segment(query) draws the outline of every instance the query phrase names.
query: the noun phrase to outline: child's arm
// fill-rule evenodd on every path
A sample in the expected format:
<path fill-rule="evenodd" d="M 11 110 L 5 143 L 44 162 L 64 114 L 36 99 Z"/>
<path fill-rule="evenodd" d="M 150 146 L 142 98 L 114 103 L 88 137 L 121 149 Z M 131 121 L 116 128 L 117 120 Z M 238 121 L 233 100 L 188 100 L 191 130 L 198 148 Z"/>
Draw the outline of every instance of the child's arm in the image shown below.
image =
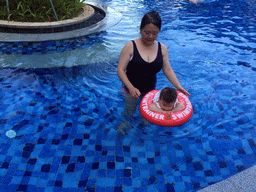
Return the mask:
<path fill-rule="evenodd" d="M 177 102 L 176 105 L 176 107 L 170 111 L 167 111 L 163 110 L 160 108 L 154 103 L 153 103 L 149 106 L 149 110 L 160 113 L 172 113 L 180 111 L 184 109 L 186 107 L 182 104 L 184 103 Z"/>
<path fill-rule="evenodd" d="M 182 110 L 186 107 L 182 104 L 184 103 L 178 102 L 177 101 L 176 106 L 172 111 L 171 109 L 171 113 L 174 113 Z"/>
<path fill-rule="evenodd" d="M 167 111 L 163 110 L 160 108 L 154 103 L 153 103 L 149 106 L 149 110 L 160 113 L 171 113 L 171 111 Z"/>

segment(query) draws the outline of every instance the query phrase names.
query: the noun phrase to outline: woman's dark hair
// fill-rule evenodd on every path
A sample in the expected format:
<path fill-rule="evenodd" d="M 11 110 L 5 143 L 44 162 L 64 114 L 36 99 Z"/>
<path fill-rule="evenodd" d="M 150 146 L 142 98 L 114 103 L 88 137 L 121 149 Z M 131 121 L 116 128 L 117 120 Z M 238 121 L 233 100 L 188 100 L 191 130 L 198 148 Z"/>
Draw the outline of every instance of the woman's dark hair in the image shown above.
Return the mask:
<path fill-rule="evenodd" d="M 168 87 L 167 87 L 163 89 L 162 90 L 160 94 L 159 99 L 160 99 L 167 103 L 175 102 L 177 98 L 177 93 L 176 89 Z"/>
<path fill-rule="evenodd" d="M 140 31 L 141 30 L 148 24 L 152 23 L 153 24 L 159 28 L 159 32 L 161 29 L 161 18 L 158 12 L 156 11 L 152 11 L 147 13 L 143 16 L 140 27 Z"/>

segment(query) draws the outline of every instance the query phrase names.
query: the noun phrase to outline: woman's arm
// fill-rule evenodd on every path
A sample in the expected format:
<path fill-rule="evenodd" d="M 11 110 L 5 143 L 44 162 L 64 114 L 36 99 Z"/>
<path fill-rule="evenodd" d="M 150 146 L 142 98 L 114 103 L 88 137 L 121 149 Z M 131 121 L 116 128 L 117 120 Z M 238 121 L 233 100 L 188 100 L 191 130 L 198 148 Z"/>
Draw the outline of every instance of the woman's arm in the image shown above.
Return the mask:
<path fill-rule="evenodd" d="M 117 73 L 119 77 L 122 82 L 128 89 L 132 97 L 137 98 L 141 95 L 140 91 L 132 85 L 127 76 L 125 72 L 128 65 L 130 59 L 133 53 L 133 45 L 131 41 L 130 40 L 124 47 L 121 52 L 117 69 Z"/>
<path fill-rule="evenodd" d="M 169 56 L 168 51 L 165 45 L 161 44 L 162 49 L 163 61 L 163 72 L 167 78 L 173 85 L 175 87 L 180 91 L 184 93 L 186 95 L 190 95 L 180 84 L 177 78 L 175 73 L 171 67 L 169 60 Z"/>

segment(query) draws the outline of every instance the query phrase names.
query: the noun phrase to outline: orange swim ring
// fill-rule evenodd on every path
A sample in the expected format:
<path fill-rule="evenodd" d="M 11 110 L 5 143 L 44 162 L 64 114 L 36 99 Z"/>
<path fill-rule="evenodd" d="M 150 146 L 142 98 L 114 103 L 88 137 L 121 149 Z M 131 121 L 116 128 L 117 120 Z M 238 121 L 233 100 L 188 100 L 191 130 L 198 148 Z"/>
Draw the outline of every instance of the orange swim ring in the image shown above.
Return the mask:
<path fill-rule="evenodd" d="M 149 106 L 153 103 L 153 99 L 156 94 L 159 90 L 152 90 L 145 95 L 142 100 L 139 107 L 140 112 L 145 119 L 151 123 L 161 126 L 168 126 L 166 127 L 178 126 L 185 123 L 186 122 L 192 117 L 193 112 L 193 108 L 191 103 L 186 95 L 181 92 L 177 91 L 178 97 L 178 101 L 184 104 L 185 108 L 181 111 L 180 111 L 173 113 L 160 113 L 149 110 Z"/>

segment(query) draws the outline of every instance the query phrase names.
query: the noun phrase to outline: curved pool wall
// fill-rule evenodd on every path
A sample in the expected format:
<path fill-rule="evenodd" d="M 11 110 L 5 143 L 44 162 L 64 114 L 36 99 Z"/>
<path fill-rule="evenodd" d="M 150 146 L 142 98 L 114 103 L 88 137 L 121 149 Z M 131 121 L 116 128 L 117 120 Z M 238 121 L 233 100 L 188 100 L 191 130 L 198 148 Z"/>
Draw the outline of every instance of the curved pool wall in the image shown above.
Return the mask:
<path fill-rule="evenodd" d="M 37 33 L 40 34 L 44 33 L 57 34 L 61 32 L 64 32 L 73 30 L 83 28 L 90 25 L 94 23 L 98 20 L 98 21 L 102 20 L 105 16 L 105 12 L 104 11 L 93 6 L 92 5 L 84 4 L 84 5 L 81 9 L 81 14 L 74 18 L 60 21 L 46 22 L 20 22 L 14 21 L 0 20 L 0 31 L 5 33 L 3 36 L 9 33 L 13 35 L 9 37 L 13 37 L 18 34 L 28 34 L 32 35 Z M 21 41 L 27 41 L 21 38 L 25 36 L 20 36 Z M 12 41 L 12 38 L 7 39 L 12 42 L 16 40 L 15 39 Z M 94 18 L 97 16 L 102 16 L 98 18 L 100 19 Z M 89 21 L 94 21 L 95 22 L 91 22 Z M 28 40 L 31 41 L 31 39 Z"/>
<path fill-rule="evenodd" d="M 87 2 L 87 4 L 95 8 L 95 14 L 103 14 L 99 12 L 103 11 L 104 13 L 104 18 L 96 23 L 90 25 L 82 28 L 66 31 L 50 33 L 51 32 L 43 33 L 14 33 L 0 32 L 0 54 L 26 55 L 31 55 L 36 54 L 36 55 L 59 52 L 63 52 L 68 50 L 81 49 L 88 47 L 92 45 L 92 41 L 88 40 L 88 34 L 95 34 L 99 33 L 117 24 L 122 18 L 122 14 L 116 11 L 112 8 L 106 5 L 101 3 L 91 2 Z M 88 20 L 92 17 L 96 17 L 94 15 L 88 14 L 89 15 L 84 18 Z M 97 8 L 100 11 L 96 11 Z M 72 23 L 70 21 L 70 26 Z M 94 19 L 95 21 L 98 19 Z"/>
<path fill-rule="evenodd" d="M 94 2 L 87 2 L 87 4 L 94 6 L 102 10 L 106 13 L 106 17 L 97 23 L 81 29 L 53 34 L 12 34 L 0 33 L 1 41 L 7 41 L 5 42 L 0 42 L 0 53 L 3 54 L 0 61 L 0 67 L 29 68 L 37 68 L 60 67 L 70 67 L 78 65 L 84 65 L 88 63 L 95 63 L 104 58 L 112 59 L 111 49 L 106 49 L 104 39 L 105 41 L 106 30 L 118 24 L 122 18 L 122 14 L 104 3 Z M 70 52 L 75 50 L 76 53 Z M 22 42 L 18 40 L 22 38 Z"/>
<path fill-rule="evenodd" d="M 92 45 L 87 48 L 70 50 L 59 53 L 55 51 L 42 55 L 0 55 L 0 62 L 3 67 L 0 72 L 0 187 L 6 191 L 160 191 L 196 191 L 230 177 L 256 164 L 256 126 L 255 63 L 255 2 L 242 0 L 206 1 L 197 5 L 180 1 L 116 1 L 101 1 L 122 14 L 123 18 L 118 24 L 96 35 L 85 37 L 92 40 Z M 163 22 L 163 28 L 157 39 L 169 48 L 170 62 L 184 88 L 192 94 L 190 98 L 194 111 L 192 118 L 185 124 L 179 127 L 169 128 L 152 125 L 144 126 L 141 122 L 138 110 L 126 130 L 127 134 L 123 135 L 116 129 L 123 119 L 120 114 L 124 107 L 120 81 L 117 76 L 116 69 L 120 52 L 126 42 L 139 36 L 139 24 L 143 14 L 152 9 L 159 9 Z M 170 86 L 162 72 L 159 72 L 157 88 Z M 15 131 L 16 136 L 12 138 L 7 137 L 10 130 Z M 33 67 L 37 63 L 48 67 Z M 60 66 L 50 67 L 56 62 Z M 238 186 L 245 190 L 245 186 Z"/>
<path fill-rule="evenodd" d="M 53 41 L 67 39 L 84 36 L 90 34 L 100 32 L 106 30 L 106 29 L 115 25 L 121 20 L 122 16 L 119 12 L 117 12 L 113 9 L 112 8 L 101 3 L 101 4 L 94 2 L 87 2 L 87 5 L 91 5 L 92 8 L 94 8 L 94 13 L 100 14 L 104 15 L 102 20 L 88 26 L 72 30 L 73 31 L 62 29 L 60 33 L 57 31 L 53 33 L 48 32 L 38 33 L 40 32 L 31 33 L 25 34 L 27 33 L 21 32 L 12 33 L 2 32 L 0 34 L 0 42 L 35 42 L 48 41 L 52 40 Z M 70 20 L 70 24 L 71 26 L 75 24 L 75 21 Z M 89 13 L 88 14 L 87 19 L 94 16 Z M 64 27 L 68 25 L 65 23 L 60 26 Z M 54 23 L 50 23 L 49 25 L 54 25 Z M 99 13 L 103 11 L 105 13 Z M 40 28 L 44 28 L 43 26 Z M 98 9 L 98 11 L 95 10 Z M 54 27 L 51 28 L 54 29 Z"/>

